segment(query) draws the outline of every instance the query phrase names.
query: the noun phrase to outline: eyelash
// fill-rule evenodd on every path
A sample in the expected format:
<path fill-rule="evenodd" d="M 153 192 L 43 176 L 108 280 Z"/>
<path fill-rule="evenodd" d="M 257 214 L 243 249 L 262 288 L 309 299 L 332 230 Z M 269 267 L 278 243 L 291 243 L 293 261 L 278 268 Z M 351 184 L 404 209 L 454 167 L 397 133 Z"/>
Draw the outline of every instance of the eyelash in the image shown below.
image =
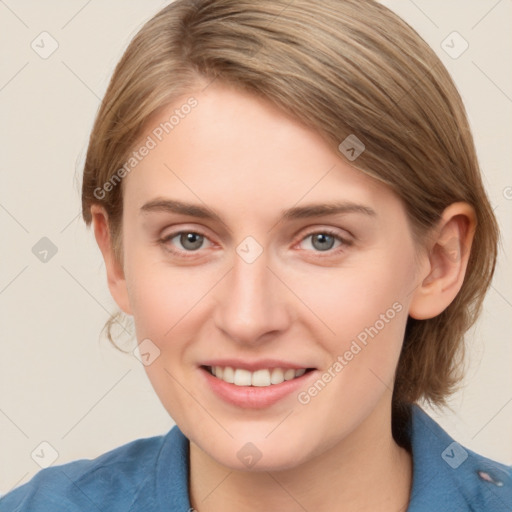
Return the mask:
<path fill-rule="evenodd" d="M 340 242 L 340 246 L 338 248 L 330 249 L 327 251 L 313 251 L 322 257 L 329 257 L 337 254 L 343 251 L 346 247 L 350 247 L 353 243 L 353 242 L 342 237 L 338 233 L 333 230 L 327 228 L 320 230 L 312 231 L 304 235 L 299 241 L 300 243 L 312 235 L 321 234 L 325 234 L 331 236 Z M 158 243 L 165 247 L 166 250 L 177 256 L 185 258 L 194 258 L 200 250 L 192 251 L 177 250 L 169 244 L 170 240 L 181 234 L 194 234 L 199 235 L 209 240 L 207 236 L 199 231 L 187 230 L 181 230 L 170 234 L 158 240 Z"/>

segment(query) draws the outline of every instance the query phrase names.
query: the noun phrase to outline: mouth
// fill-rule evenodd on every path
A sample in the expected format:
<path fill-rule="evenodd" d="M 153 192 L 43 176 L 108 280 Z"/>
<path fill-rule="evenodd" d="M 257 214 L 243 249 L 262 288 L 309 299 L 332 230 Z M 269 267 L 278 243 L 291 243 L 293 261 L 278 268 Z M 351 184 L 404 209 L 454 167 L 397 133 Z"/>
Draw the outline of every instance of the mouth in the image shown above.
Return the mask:
<path fill-rule="evenodd" d="M 264 368 L 251 371 L 244 368 L 237 368 L 230 366 L 212 366 L 202 365 L 201 369 L 207 372 L 217 379 L 229 384 L 242 387 L 271 387 L 280 385 L 284 382 L 298 379 L 306 374 L 315 370 L 315 368 L 282 368 L 278 367 L 270 368 Z"/>

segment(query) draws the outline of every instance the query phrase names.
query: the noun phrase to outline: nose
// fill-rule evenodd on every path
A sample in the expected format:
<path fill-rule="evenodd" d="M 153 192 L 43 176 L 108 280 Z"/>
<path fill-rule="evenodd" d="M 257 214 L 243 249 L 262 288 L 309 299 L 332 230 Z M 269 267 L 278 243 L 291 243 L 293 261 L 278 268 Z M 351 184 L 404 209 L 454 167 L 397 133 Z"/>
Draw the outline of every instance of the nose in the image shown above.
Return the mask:
<path fill-rule="evenodd" d="M 252 263 L 247 262 L 237 254 L 234 254 L 233 267 L 222 282 L 222 286 L 218 291 L 217 302 L 214 317 L 216 327 L 232 340 L 240 344 L 249 345 L 258 345 L 275 337 L 278 333 L 286 330 L 290 324 L 290 311 L 288 301 L 290 294 L 285 285 L 268 266 L 267 256 L 265 251 Z"/>

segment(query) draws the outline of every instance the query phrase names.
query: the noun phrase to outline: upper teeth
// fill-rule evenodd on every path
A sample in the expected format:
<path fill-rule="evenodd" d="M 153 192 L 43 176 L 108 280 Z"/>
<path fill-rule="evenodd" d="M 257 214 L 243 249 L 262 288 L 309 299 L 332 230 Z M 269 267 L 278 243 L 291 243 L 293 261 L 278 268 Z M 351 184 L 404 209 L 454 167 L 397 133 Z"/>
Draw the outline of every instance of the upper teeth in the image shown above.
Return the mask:
<path fill-rule="evenodd" d="M 210 368 L 212 374 L 218 378 L 226 382 L 241 386 L 256 386 L 260 387 L 269 386 L 272 384 L 279 384 L 286 380 L 290 380 L 294 378 L 299 377 L 305 373 L 307 369 L 286 369 L 278 368 L 257 370 L 253 372 L 243 369 L 228 367 L 214 366 Z"/>

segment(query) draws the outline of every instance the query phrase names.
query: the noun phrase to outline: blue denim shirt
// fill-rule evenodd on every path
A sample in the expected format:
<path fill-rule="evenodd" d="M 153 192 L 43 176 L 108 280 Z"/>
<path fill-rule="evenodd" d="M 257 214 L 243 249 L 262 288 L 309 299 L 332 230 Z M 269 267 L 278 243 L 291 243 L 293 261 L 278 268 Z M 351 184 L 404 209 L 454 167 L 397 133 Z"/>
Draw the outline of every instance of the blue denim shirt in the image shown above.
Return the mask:
<path fill-rule="evenodd" d="M 41 470 L 27 483 L 13 490 L 0 499 L 0 512 L 187 512 L 192 511 L 188 495 L 189 441 L 175 425 L 166 435 L 136 440 L 106 453 L 93 460 L 79 460 Z M 455 442 L 443 429 L 418 406 L 413 406 L 410 436 L 413 458 L 413 486 L 408 512 L 460 512 L 467 511 L 512 512 L 512 468 L 481 456 Z"/>

